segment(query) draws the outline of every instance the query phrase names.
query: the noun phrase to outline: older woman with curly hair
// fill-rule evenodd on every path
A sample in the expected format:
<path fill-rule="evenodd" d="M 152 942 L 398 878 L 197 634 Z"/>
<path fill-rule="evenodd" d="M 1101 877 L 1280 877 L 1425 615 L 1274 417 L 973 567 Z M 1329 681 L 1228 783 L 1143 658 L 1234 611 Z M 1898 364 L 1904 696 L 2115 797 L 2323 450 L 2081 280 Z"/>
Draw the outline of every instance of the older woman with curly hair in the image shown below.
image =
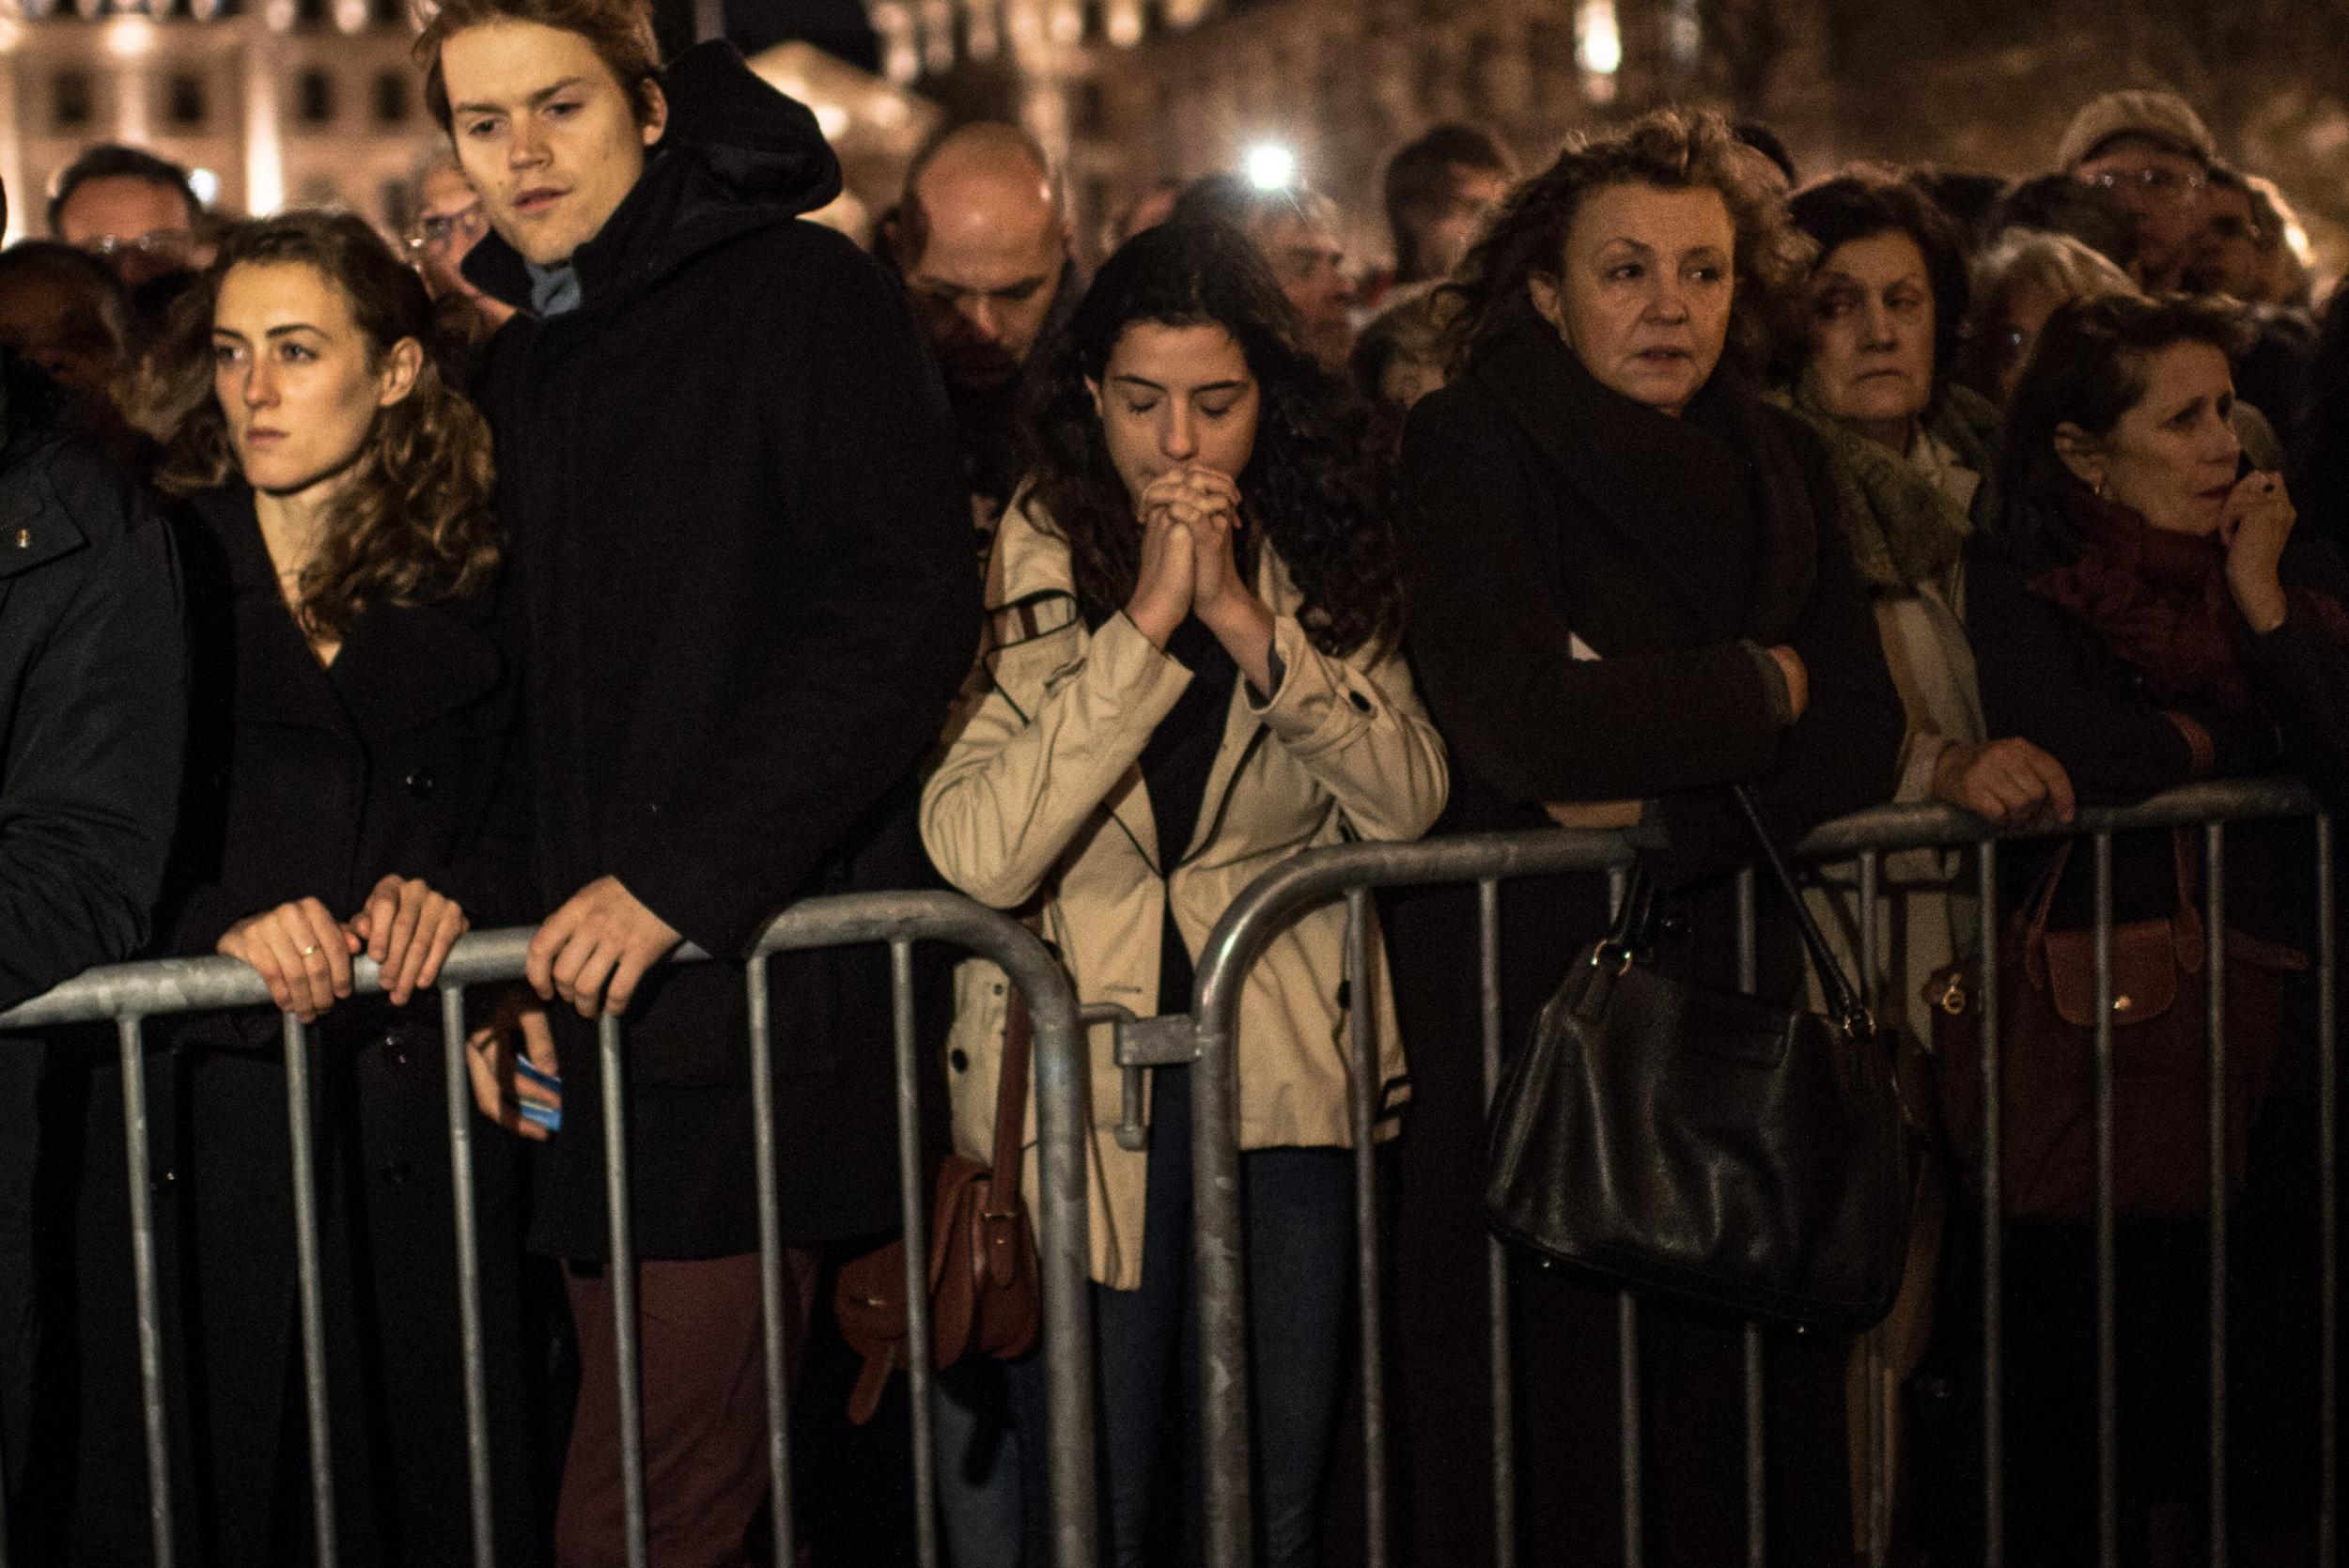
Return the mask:
<path fill-rule="evenodd" d="M 998 534 L 987 596 L 994 616 L 988 688 L 956 728 L 923 800 L 923 839 L 941 873 L 968 894 L 1005 909 L 1034 906 L 1081 999 L 1149 1017 L 1189 1010 L 1195 959 L 1215 920 L 1252 879 L 1302 849 L 1349 839 L 1408 840 L 1426 831 L 1445 803 L 1447 766 L 1398 651 L 1394 553 L 1364 411 L 1303 347 L 1298 318 L 1243 236 L 1220 225 L 1174 223 L 1136 235 L 1106 263 L 1045 365 L 1031 425 L 1035 459 Z M 1355 1059 L 1344 984 L 1345 910 L 1333 907 L 1303 915 L 1250 973 L 1241 1006 L 1238 1107 L 1264 1560 L 1283 1566 L 1314 1562 L 1317 1501 L 1336 1396 L 1353 1247 L 1354 1188 L 1346 1090 Z M 1110 1137 L 1122 1095 L 1107 1030 L 1095 1034 L 1092 1243 L 1112 1562 L 1143 1562 L 1154 1492 L 1197 1448 L 1166 1436 L 1190 1386 L 1191 1148 L 1190 1068 L 1153 1069 L 1145 1154 Z M 958 1144 L 982 1158 L 990 1144 L 1006 1019 L 1001 975 L 976 961 L 960 971 L 950 1061 Z M 1383 964 L 1373 963 L 1381 1053 L 1371 1092 L 1384 1113 L 1406 1089 Z"/>
<path fill-rule="evenodd" d="M 1664 963 L 1718 985 L 1740 983 L 1732 873 L 1754 849 L 1729 786 L 1749 784 L 1781 839 L 1890 795 L 1904 724 L 1863 587 L 1838 523 L 1834 473 L 1815 433 L 1764 400 L 1751 376 L 1773 306 L 1806 272 L 1812 248 L 1793 231 L 1766 166 L 1715 116 L 1657 113 L 1612 135 L 1579 141 L 1515 194 L 1462 273 L 1467 303 L 1453 381 L 1418 403 L 1406 428 L 1403 555 L 1414 663 L 1455 756 L 1455 825 L 1484 830 L 1563 821 L 1631 827 L 1665 893 Z M 1520 1562 L 1610 1560 L 1622 1551 L 1616 1293 L 1521 1256 L 1513 1271 Z M 1715 1566 L 1745 1557 L 1745 1338 L 1739 1324 L 1658 1299 L 1639 1299 L 1630 1318 L 1646 1459 L 1641 1527 L 1647 1562 Z M 1772 1561 L 1823 1563 L 1851 1557 L 1842 1341 L 1764 1334 L 1763 1413 L 1773 1456 L 1766 1507 Z M 1606 927 L 1606 889 L 1584 877 L 1519 886 L 1504 902 L 1504 1024 L 1520 1043 L 1572 954 Z M 1470 1088 L 1429 1081 L 1442 1064 L 1475 1061 L 1473 992 L 1406 1009 L 1454 1038 L 1416 1033 L 1419 1094 L 1466 1099 Z M 1801 961 L 1794 926 L 1766 892 L 1759 925 L 1760 988 L 1781 998 L 1800 993 Z M 1470 1180 L 1435 1171 L 1414 1127 L 1404 1155 L 1427 1180 L 1404 1206 L 1455 1195 L 1457 1229 L 1476 1236 Z M 1408 973 L 1441 988 L 1476 967 L 1433 923 Z M 1448 1288 L 1479 1272 L 1421 1253 L 1413 1266 L 1451 1271 Z M 1405 1323 L 1408 1343 L 1460 1329 Z M 1443 1396 L 1411 1389 L 1413 1417 Z"/>
<path fill-rule="evenodd" d="M 172 1410 L 190 1424 L 198 1507 L 181 1511 L 185 1555 L 211 1562 L 282 1560 L 307 1538 L 303 1382 L 281 1011 L 316 1024 L 310 1055 L 338 1534 L 344 1561 L 452 1561 L 471 1557 L 464 1389 L 443 1041 L 436 1006 L 418 1006 L 468 926 L 529 917 L 519 808 L 520 629 L 500 561 L 487 425 L 441 370 L 430 303 L 415 274 L 355 215 L 305 210 L 238 228 L 177 307 L 148 380 L 188 591 L 192 721 L 180 822 L 156 931 L 163 953 L 239 958 L 266 981 L 274 1007 L 196 1017 L 162 1034 L 171 1048 L 149 1068 L 163 1273 L 188 1304 Z M 77 1560 L 145 1560 L 144 1472 L 132 1328 L 113 1224 L 88 1224 L 82 1287 L 84 1415 L 75 1522 Z M 474 1150 L 480 1281 L 500 1560 L 531 1561 L 515 1146 L 500 1138 Z M 119 1180 L 119 1111 L 91 1118 L 93 1142 L 110 1126 L 117 1152 L 91 1161 L 93 1187 Z M 353 967 L 364 956 L 380 966 L 384 996 L 356 997 Z M 84 1213 L 111 1215 L 120 1195 L 90 1191 Z"/>

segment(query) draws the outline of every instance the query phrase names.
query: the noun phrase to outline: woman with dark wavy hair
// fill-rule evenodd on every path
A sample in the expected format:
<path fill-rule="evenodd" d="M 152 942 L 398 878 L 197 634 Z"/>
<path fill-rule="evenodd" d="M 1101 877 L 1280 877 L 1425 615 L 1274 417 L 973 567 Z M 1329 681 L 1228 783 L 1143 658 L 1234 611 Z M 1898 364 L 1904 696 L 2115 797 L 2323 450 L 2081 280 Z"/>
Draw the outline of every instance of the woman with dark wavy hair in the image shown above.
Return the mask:
<path fill-rule="evenodd" d="M 1413 663 L 1455 756 L 1455 826 L 1474 830 L 1567 824 L 1626 826 L 1667 892 L 1660 963 L 1723 987 L 1742 983 L 1733 873 L 1755 849 L 1728 786 L 1750 784 L 1780 839 L 1890 795 L 1904 718 L 1842 528 L 1828 455 L 1806 426 L 1765 402 L 1751 377 L 1770 317 L 1806 272 L 1811 247 L 1791 228 L 1773 172 L 1715 116 L 1657 113 L 1609 135 L 1581 139 L 1515 194 L 1462 272 L 1467 312 L 1453 380 L 1417 403 L 1405 428 L 1402 538 Z M 1618 1425 L 1619 1353 L 1633 1358 L 1646 1447 L 1641 1526 L 1648 1563 L 1717 1566 L 1746 1557 L 1745 1338 L 1738 1325 L 1663 1299 L 1638 1299 L 1621 1347 L 1616 1292 L 1521 1255 L 1510 1276 L 1517 1362 L 1518 1560 L 1609 1560 L 1625 1551 Z M 1482 1115 L 1472 916 L 1440 906 L 1393 922 L 1408 1036 L 1421 1044 L 1412 1128 L 1402 1148 L 1401 1343 L 1477 1347 L 1403 1374 L 1415 1473 L 1439 1475 L 1489 1431 L 1481 1351 L 1485 1302 L 1457 1282 L 1483 1277 Z M 1765 1511 L 1773 1562 L 1848 1562 L 1853 1545 L 1842 1391 L 1845 1345 L 1823 1334 L 1762 1336 L 1762 1408 L 1773 1455 Z M 1606 929 L 1606 888 L 1587 877 L 1512 884 L 1504 899 L 1504 1024 L 1521 1044 L 1573 954 Z M 1493 1525 L 1490 1497 L 1416 1494 L 1415 1537 L 1453 1560 L 1476 1560 Z M 1779 999 L 1799 994 L 1804 974 L 1794 923 L 1766 891 L 1759 914 L 1758 989 Z"/>
<path fill-rule="evenodd" d="M 257 970 L 281 1012 L 313 1023 L 311 1063 L 336 1509 L 344 1560 L 457 1561 L 472 1555 L 443 1048 L 436 1008 L 417 1005 L 467 926 L 527 919 L 518 807 L 519 629 L 501 571 L 487 426 L 440 369 L 429 302 L 418 278 L 354 215 L 305 210 L 241 227 L 178 306 L 147 383 L 168 422 L 162 470 L 188 584 L 192 734 L 179 834 L 156 931 L 166 955 L 227 954 Z M 278 1012 L 255 1010 L 199 1017 L 172 1032 L 150 1071 L 163 1269 L 187 1304 L 173 1409 L 187 1419 L 198 1507 L 180 1513 L 192 1560 L 282 1561 L 307 1538 L 305 1465 L 286 1082 Z M 80 1560 L 143 1560 L 138 1395 L 128 1298 L 83 1282 L 86 1415 L 75 1512 Z M 500 1560 L 529 1561 L 514 1144 L 484 1139 L 474 1152 Z M 362 956 L 381 967 L 385 995 L 355 1000 L 352 971 Z"/>
<path fill-rule="evenodd" d="M 1346 839 L 1408 840 L 1426 831 L 1446 798 L 1446 763 L 1394 644 L 1398 618 L 1392 547 L 1364 410 L 1300 346 L 1295 315 L 1246 240 L 1221 225 L 1170 225 L 1137 235 L 1106 263 L 1044 365 L 1029 427 L 1034 461 L 998 534 L 987 594 L 994 615 L 985 695 L 958 718 L 923 801 L 924 842 L 946 878 L 986 904 L 1036 909 L 1081 999 L 1149 1017 L 1189 1010 L 1196 955 L 1216 918 L 1250 880 L 1299 850 Z M 1238 1099 L 1264 1560 L 1284 1566 L 1311 1561 L 1353 1254 L 1347 1079 L 1354 1059 L 1344 985 L 1345 909 L 1304 915 L 1250 972 L 1242 1002 Z M 1091 1231 L 1113 1562 L 1141 1563 L 1155 1486 L 1196 1457 L 1195 1437 L 1161 1442 L 1197 1374 L 1181 1351 L 1190 1312 L 1190 1074 L 1184 1066 L 1153 1069 L 1145 1154 L 1111 1137 L 1122 1094 L 1106 1029 L 1094 1035 Z M 950 1058 L 957 1144 L 981 1158 L 989 1147 L 1006 1017 L 1002 975 L 976 960 L 961 969 Z M 1405 1078 L 1382 962 L 1372 967 L 1382 1051 L 1372 1093 L 1384 1116 L 1401 1100 Z"/>

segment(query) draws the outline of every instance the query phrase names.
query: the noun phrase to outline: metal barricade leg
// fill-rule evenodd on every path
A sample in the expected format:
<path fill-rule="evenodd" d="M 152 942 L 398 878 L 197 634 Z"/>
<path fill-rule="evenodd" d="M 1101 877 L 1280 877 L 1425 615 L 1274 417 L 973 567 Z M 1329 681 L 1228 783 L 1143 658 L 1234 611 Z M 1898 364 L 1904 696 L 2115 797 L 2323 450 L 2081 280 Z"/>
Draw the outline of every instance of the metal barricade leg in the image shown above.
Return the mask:
<path fill-rule="evenodd" d="M 1997 840 L 1985 839 L 1977 844 L 1978 942 L 1982 1043 L 1983 1204 L 1981 1225 L 1983 1285 L 1983 1443 L 1985 1568 L 2003 1568 L 2005 1526 L 2003 1473 L 2003 1340 L 2002 1119 L 1997 956 L 1999 949 Z"/>
<path fill-rule="evenodd" d="M 607 1265 L 613 1298 L 617 1410 L 621 1454 L 625 1549 L 629 1568 L 646 1568 L 648 1550 L 643 1450 L 641 1367 L 639 1351 L 635 1251 L 632 1241 L 622 1037 L 618 1017 L 606 1013 L 598 1019 L 609 1238 Z"/>
<path fill-rule="evenodd" d="M 1638 1302 L 1630 1292 L 1618 1293 L 1620 1477 L 1625 1568 L 1641 1568 L 1644 1560 L 1640 1346 Z"/>
<path fill-rule="evenodd" d="M 462 988 L 452 985 L 442 988 L 446 1110 L 451 1164 L 471 1522 L 475 1568 L 492 1568 L 495 1550 L 480 1287 L 479 1250 L 471 1129 L 474 1106 L 466 1060 L 465 998 Z"/>
<path fill-rule="evenodd" d="M 1389 1519 L 1386 1456 L 1387 1433 L 1383 1354 L 1382 1251 L 1377 1202 L 1376 1127 L 1379 1063 L 1372 978 L 1369 893 L 1360 888 L 1347 893 L 1346 975 L 1355 1063 L 1349 1081 L 1349 1108 L 1354 1160 L 1365 1479 L 1365 1561 L 1369 1568 L 1383 1568 L 1389 1558 Z"/>
<path fill-rule="evenodd" d="M 1229 1032 L 1203 1023 L 1194 1074 L 1192 1106 L 1195 1287 L 1198 1296 L 1206 1548 L 1208 1568 L 1244 1568 L 1253 1556 L 1249 1524 L 1252 1515 L 1244 1256 L 1240 1209 L 1236 1094 L 1237 1060 Z"/>
<path fill-rule="evenodd" d="M 768 1457 L 774 1561 L 781 1568 L 789 1568 L 794 1560 L 788 1421 L 788 1383 L 776 1172 L 771 1029 L 767 960 L 761 956 L 749 965 L 745 984 L 751 1066 L 762 1324 L 768 1436 Z"/>
<path fill-rule="evenodd" d="M 2225 858 L 2223 823 L 2212 822 L 2204 830 L 2206 920 L 2205 924 L 2209 1062 L 2208 1071 L 2209 1203 L 2209 1545 L 2211 1568 L 2225 1568 L 2228 1559 L 2227 1488 L 2227 1262 L 2228 1230 L 2227 1048 L 2225 1034 Z"/>
<path fill-rule="evenodd" d="M 2318 1008 L 2320 1361 L 2319 1370 L 2320 1488 L 2318 1503 L 2318 1568 L 2335 1568 L 2338 1546 L 2338 1342 L 2339 1321 L 2336 1162 L 2337 1155 L 2337 984 L 2333 818 L 2320 814 L 2315 820 L 2318 887 Z"/>
<path fill-rule="evenodd" d="M 315 1160 L 314 1121 L 309 1079 L 309 1029 L 295 1015 L 283 1017 L 284 1061 L 287 1081 L 296 1235 L 297 1264 L 309 1457 L 309 1474 L 318 1561 L 321 1568 L 332 1568 L 336 1560 L 336 1533 L 325 1351 Z"/>
<path fill-rule="evenodd" d="M 1760 1325 L 1749 1321 L 1743 1328 L 1743 1379 L 1744 1458 L 1747 1518 L 1747 1557 L 1749 1568 L 1764 1568 L 1767 1559 L 1767 1478 L 1765 1413 L 1765 1344 Z M 1735 901 L 1739 986 L 1750 993 L 1758 985 L 1758 943 L 1755 870 L 1750 865 L 1735 879 Z"/>
<path fill-rule="evenodd" d="M 1509 1295 L 1509 1265 L 1505 1245 L 1488 1232 L 1486 1237 L 1487 1279 L 1487 1325 L 1489 1348 L 1495 1559 L 1495 1568 L 1517 1568 L 1513 1375 Z M 1483 1086 L 1487 1111 L 1497 1092 L 1501 1066 L 1503 1025 L 1500 975 L 1500 907 L 1498 880 L 1487 878 L 1478 883 Z"/>
<path fill-rule="evenodd" d="M 2102 1568 L 2118 1568 L 2117 1383 L 2114 1170 L 2112 911 L 2112 836 L 2108 831 L 2094 834 L 2094 965 L 2096 1001 L 2094 1038 L 2094 1096 L 2096 1133 L 2095 1247 L 2098 1497 L 2097 1503 L 2099 1559 Z"/>
<path fill-rule="evenodd" d="M 1862 1337 L 1861 1371 L 1866 1401 L 1863 1426 L 1865 1459 L 1864 1470 L 1865 1549 L 1869 1568 L 1883 1568 L 1888 1548 L 1890 1493 L 1890 1414 L 1885 1404 L 1884 1328 L 1879 1325 Z M 1874 1015 L 1881 1006 L 1878 930 L 1881 857 L 1873 850 L 1859 856 L 1859 969 L 1863 1005 Z"/>
<path fill-rule="evenodd" d="M 933 1344 L 927 1274 L 926 1194 L 920 1141 L 919 1066 L 916 1057 L 911 942 L 900 939 L 890 944 L 898 1123 L 899 1169 L 909 1330 L 908 1361 L 910 1405 L 917 1560 L 922 1568 L 935 1568 L 939 1554 L 931 1397 Z"/>
<path fill-rule="evenodd" d="M 138 1353 L 144 1398 L 146 1454 L 149 1487 L 148 1511 L 156 1568 L 172 1568 L 176 1546 L 157 1272 L 148 1152 L 148 1129 L 142 1021 L 129 1017 L 118 1023 L 131 1217 Z M 0 1568 L 6 1561 L 5 1524 L 0 1522 Z"/>

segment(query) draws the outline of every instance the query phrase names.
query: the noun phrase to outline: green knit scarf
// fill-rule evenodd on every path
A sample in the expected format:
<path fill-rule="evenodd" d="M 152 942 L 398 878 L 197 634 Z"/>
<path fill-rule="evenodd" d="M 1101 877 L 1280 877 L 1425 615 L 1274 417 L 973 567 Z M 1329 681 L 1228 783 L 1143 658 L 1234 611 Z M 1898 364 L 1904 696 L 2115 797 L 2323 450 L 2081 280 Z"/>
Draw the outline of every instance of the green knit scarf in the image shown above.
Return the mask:
<path fill-rule="evenodd" d="M 1819 409 L 1804 388 L 1773 394 L 1774 399 L 1811 424 L 1825 439 L 1832 454 L 1843 524 L 1857 567 L 1875 593 L 1900 596 L 1940 575 L 1959 557 L 1973 528 L 1972 518 L 1907 458 L 1853 431 Z M 1990 516 L 1999 412 L 1987 400 L 1963 387 L 1949 383 L 1941 389 L 1924 418 L 1924 430 L 1949 446 L 1961 464 L 1983 477 L 1971 510 L 1972 516 Z"/>

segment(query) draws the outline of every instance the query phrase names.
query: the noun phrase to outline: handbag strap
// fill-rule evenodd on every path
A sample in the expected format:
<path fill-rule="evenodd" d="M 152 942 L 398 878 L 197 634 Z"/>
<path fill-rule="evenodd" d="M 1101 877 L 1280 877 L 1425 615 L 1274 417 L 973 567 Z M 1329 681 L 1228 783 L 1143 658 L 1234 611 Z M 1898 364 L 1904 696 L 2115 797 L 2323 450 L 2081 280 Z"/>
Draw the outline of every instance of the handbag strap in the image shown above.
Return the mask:
<path fill-rule="evenodd" d="M 1730 786 L 1774 877 L 1785 893 L 1806 948 L 1816 970 L 1831 1014 L 1849 1035 L 1873 1031 L 1873 1022 L 1859 999 L 1859 994 L 1828 943 L 1784 861 L 1749 787 L 1741 784 Z"/>

